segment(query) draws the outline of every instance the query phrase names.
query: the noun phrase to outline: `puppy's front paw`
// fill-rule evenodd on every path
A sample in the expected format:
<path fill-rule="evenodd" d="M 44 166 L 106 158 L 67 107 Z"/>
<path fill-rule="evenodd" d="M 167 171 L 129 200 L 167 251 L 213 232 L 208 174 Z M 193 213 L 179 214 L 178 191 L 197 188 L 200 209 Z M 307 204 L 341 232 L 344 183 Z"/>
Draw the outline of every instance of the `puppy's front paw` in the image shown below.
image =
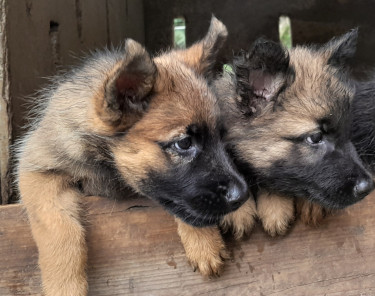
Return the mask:
<path fill-rule="evenodd" d="M 317 204 L 311 202 L 305 199 L 298 198 L 296 202 L 297 213 L 302 222 L 307 225 L 314 226 L 318 226 L 322 221 L 326 215 L 330 212 L 329 210 L 324 208 Z"/>
<path fill-rule="evenodd" d="M 231 231 L 236 239 L 238 240 L 247 235 L 249 235 L 253 228 L 255 223 L 256 213 L 256 207 L 255 202 L 251 197 L 237 210 L 229 214 L 225 215 L 220 225 L 224 232 Z"/>
<path fill-rule="evenodd" d="M 281 196 L 263 191 L 258 195 L 257 208 L 258 216 L 262 222 L 263 228 L 269 235 L 274 236 L 279 235 L 283 235 L 288 231 L 289 225 L 293 222 L 295 217 L 294 212 L 294 203 L 292 198 Z"/>
<path fill-rule="evenodd" d="M 178 219 L 176 219 L 178 226 L 178 234 L 180 235 L 188 260 L 194 269 L 194 271 L 198 269 L 202 275 L 206 277 L 219 276 L 224 266 L 224 260 L 229 258 L 229 255 L 226 249 L 225 244 L 218 228 L 216 227 L 212 227 L 196 228 L 185 223 Z"/>

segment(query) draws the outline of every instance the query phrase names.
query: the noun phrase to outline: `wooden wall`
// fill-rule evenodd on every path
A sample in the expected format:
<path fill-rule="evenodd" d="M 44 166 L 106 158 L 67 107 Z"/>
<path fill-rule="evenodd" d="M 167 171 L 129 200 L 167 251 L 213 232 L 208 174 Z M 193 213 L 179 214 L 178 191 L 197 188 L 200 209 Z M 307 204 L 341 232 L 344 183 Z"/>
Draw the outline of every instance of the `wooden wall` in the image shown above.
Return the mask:
<path fill-rule="evenodd" d="M 33 99 L 25 99 L 31 96 L 46 83 L 45 77 L 51 76 L 66 65 L 75 64 L 82 55 L 92 49 L 101 48 L 112 44 L 118 46 L 126 37 L 130 37 L 144 44 L 143 0 L 102 0 L 98 1 L 86 0 L 25 0 L 19 1 L 1 0 L 0 62 L 3 66 L 0 82 L 2 89 L 2 98 L 0 102 L 0 115 L 1 120 L 0 131 L 1 161 L 0 170 L 2 194 L 2 203 L 6 203 L 10 192 L 9 180 L 7 176 L 8 166 L 8 152 L 9 142 L 15 140 L 24 132 L 25 118 L 28 111 L 33 105 Z"/>
<path fill-rule="evenodd" d="M 285 15 L 290 17 L 292 25 L 293 43 L 297 44 L 326 42 L 335 35 L 341 34 L 356 26 L 360 27 L 359 49 L 355 63 L 356 73 L 375 65 L 375 20 L 374 16 L 375 6 L 375 0 L 295 0 L 291 1 L 285 0 L 207 0 L 203 1 L 197 0 L 186 1 L 182 0 L 144 0 L 145 38 L 146 46 L 152 50 L 158 50 L 172 43 L 172 28 L 173 18 L 183 16 L 186 20 L 186 32 L 187 44 L 190 44 L 203 36 L 208 28 L 210 18 L 212 13 L 225 23 L 229 32 L 229 38 L 224 53 L 223 60 L 230 58 L 232 54 L 240 49 L 247 49 L 256 38 L 263 36 L 278 41 L 278 23 L 280 15 Z"/>

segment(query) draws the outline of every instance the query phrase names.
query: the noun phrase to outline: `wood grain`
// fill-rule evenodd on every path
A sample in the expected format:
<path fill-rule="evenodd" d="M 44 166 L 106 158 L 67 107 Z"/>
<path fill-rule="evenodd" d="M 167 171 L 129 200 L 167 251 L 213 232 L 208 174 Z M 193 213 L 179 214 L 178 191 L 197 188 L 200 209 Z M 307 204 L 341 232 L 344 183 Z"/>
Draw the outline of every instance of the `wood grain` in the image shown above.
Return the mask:
<path fill-rule="evenodd" d="M 7 204 L 11 194 L 11 184 L 9 168 L 9 160 L 10 150 L 9 146 L 11 142 L 12 134 L 12 127 L 11 123 L 12 115 L 12 106 L 9 91 L 10 82 L 9 61 L 9 51 L 7 47 L 6 23 L 7 19 L 7 10 L 5 0 L 0 0 L 0 94 L 1 92 L 0 99 L 0 204 Z"/>
<path fill-rule="evenodd" d="M 214 296 L 227 295 L 331 295 L 352 295 L 375 296 L 375 193 L 361 203 L 326 219 L 319 228 L 311 228 L 297 223 L 286 237 L 271 239 L 258 226 L 249 239 L 241 242 L 235 242 L 228 237 L 228 246 L 232 253 L 232 259 L 227 262 L 223 275 L 218 279 L 205 280 L 197 273 L 192 271 L 184 256 L 184 252 L 176 232 L 175 220 L 160 207 L 147 199 L 133 199 L 121 202 L 95 197 L 88 198 L 86 203 L 89 252 L 89 273 L 90 295 L 210 295 Z M 26 217 L 21 205 L 0 206 L 0 295 L 40 295 L 40 276 L 37 264 L 37 251 L 29 230 Z"/>

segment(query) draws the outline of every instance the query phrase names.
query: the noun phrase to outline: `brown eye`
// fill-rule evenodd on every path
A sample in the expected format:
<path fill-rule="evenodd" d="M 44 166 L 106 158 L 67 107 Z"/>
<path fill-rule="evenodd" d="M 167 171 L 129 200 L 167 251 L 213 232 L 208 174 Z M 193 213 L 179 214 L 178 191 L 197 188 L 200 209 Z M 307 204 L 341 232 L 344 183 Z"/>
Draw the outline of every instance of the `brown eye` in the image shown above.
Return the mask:
<path fill-rule="evenodd" d="M 306 141 L 310 144 L 319 144 L 322 140 L 323 137 L 321 132 L 317 132 L 317 133 L 311 135 L 306 138 Z"/>
<path fill-rule="evenodd" d="M 179 150 L 187 150 L 191 147 L 192 143 L 191 139 L 190 137 L 186 137 L 174 143 L 174 146 Z"/>

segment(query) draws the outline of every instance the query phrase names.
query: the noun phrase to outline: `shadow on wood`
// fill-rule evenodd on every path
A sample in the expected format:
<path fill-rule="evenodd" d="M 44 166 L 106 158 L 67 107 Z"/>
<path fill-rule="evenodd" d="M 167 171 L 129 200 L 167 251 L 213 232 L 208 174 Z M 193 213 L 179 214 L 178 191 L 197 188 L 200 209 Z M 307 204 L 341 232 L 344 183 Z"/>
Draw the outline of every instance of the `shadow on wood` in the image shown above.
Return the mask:
<path fill-rule="evenodd" d="M 375 193 L 361 203 L 326 219 L 319 228 L 313 228 L 297 223 L 286 237 L 271 239 L 258 226 L 249 239 L 239 242 L 228 241 L 229 248 L 232 252 L 232 260 L 227 261 L 223 275 L 219 279 L 204 280 L 198 273 L 194 273 L 186 261 L 183 249 L 176 232 L 175 220 L 160 207 L 145 199 L 133 199 L 121 202 L 95 197 L 87 198 L 89 257 L 89 275 L 90 295 L 221 295 L 363 295 L 370 296 L 375 294 Z M 21 205 L 0 206 L 0 275 L 0 295 L 40 295 L 40 275 L 37 265 L 37 251 L 30 232 L 26 216 Z"/>

